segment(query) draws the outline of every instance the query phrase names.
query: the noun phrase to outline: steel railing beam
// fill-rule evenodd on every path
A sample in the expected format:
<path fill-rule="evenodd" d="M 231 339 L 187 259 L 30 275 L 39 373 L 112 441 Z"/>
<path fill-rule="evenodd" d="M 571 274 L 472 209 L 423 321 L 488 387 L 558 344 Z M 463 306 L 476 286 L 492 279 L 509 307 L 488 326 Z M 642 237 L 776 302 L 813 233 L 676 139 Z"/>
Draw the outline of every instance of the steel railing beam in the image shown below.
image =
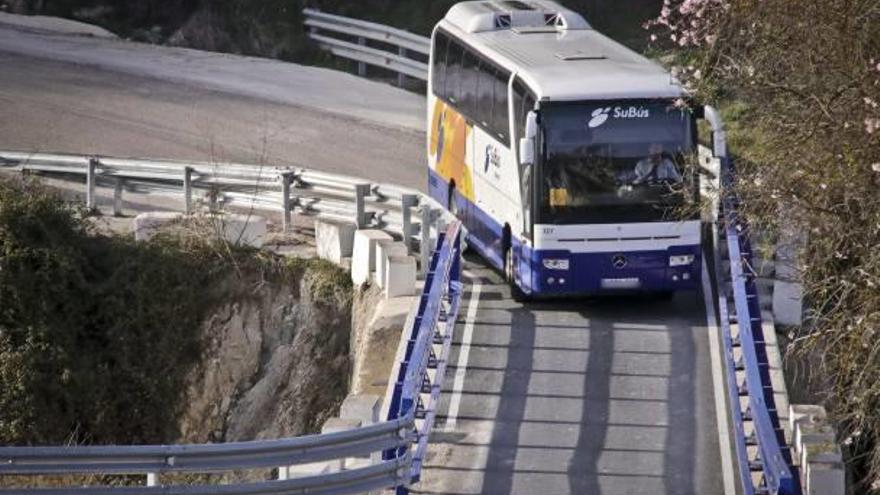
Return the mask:
<path fill-rule="evenodd" d="M 312 9 L 304 9 L 305 24 L 309 29 L 308 37 L 322 48 L 337 56 L 358 62 L 358 76 L 366 76 L 366 64 L 390 70 L 398 73 L 397 86 L 403 86 L 405 75 L 427 82 L 429 72 L 427 64 L 407 56 L 415 53 L 426 59 L 430 54 L 430 38 L 418 35 L 399 29 L 375 23 L 322 12 Z M 368 41 L 378 42 L 391 47 L 386 49 L 367 46 Z M 345 39 L 333 36 L 341 36 Z"/>
<path fill-rule="evenodd" d="M 426 81 L 428 76 L 428 64 L 407 58 L 394 53 L 318 34 L 310 34 L 309 38 L 316 42 L 323 48 L 337 56 L 387 69 Z"/>
<path fill-rule="evenodd" d="M 430 50 L 430 40 L 425 37 L 411 33 L 407 31 L 375 23 L 322 12 L 312 9 L 304 9 L 305 25 L 312 28 L 335 32 L 355 37 L 361 37 L 401 47 L 428 57 Z"/>

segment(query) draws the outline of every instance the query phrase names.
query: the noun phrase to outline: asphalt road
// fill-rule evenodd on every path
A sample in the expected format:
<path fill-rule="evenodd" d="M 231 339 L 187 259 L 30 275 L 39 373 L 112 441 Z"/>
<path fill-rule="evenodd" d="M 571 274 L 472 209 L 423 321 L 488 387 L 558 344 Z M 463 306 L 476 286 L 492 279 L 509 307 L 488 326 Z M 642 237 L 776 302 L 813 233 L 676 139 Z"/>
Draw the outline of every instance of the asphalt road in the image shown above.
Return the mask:
<path fill-rule="evenodd" d="M 498 274 L 475 263 L 468 263 L 471 283 L 457 327 L 439 415 L 422 480 L 414 492 L 436 494 L 576 494 L 596 495 L 723 494 L 722 477 L 710 364 L 709 337 L 701 294 L 681 294 L 670 301 L 641 297 L 517 305 Z M 470 300 L 475 289 L 481 291 L 476 301 Z"/>
<path fill-rule="evenodd" d="M 38 35 L 0 26 L 0 149 L 126 156 L 296 165 L 421 188 L 426 185 L 424 134 L 416 125 L 423 118 L 415 101 L 423 98 L 386 85 L 358 79 L 348 74 L 269 61 L 120 42 L 79 37 Z M 92 58 L 100 48 L 114 56 L 98 65 Z M 186 77 L 178 77 L 173 69 L 188 60 L 192 61 L 192 70 L 181 68 Z M 405 125 L 391 125 L 391 116 L 406 113 Z M 380 98 L 390 101 L 384 109 L 373 100 Z M 205 83 L 212 76 L 221 83 Z M 311 92 L 317 95 L 311 100 L 305 93 Z"/>

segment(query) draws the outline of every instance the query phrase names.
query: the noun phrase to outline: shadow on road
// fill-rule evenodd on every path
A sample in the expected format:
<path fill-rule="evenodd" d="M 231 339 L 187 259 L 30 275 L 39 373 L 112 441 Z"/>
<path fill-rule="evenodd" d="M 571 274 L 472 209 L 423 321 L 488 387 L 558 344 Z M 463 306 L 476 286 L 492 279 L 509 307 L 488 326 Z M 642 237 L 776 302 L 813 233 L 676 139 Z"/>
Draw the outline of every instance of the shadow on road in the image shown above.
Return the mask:
<path fill-rule="evenodd" d="M 514 304 L 508 289 L 496 272 L 481 269 L 479 279 L 483 286 L 474 326 L 455 436 L 447 435 L 428 465 L 430 481 L 418 493 L 578 495 L 692 494 L 719 493 L 720 475 L 704 311 L 699 294 L 682 293 L 669 300 L 642 295 Z"/>

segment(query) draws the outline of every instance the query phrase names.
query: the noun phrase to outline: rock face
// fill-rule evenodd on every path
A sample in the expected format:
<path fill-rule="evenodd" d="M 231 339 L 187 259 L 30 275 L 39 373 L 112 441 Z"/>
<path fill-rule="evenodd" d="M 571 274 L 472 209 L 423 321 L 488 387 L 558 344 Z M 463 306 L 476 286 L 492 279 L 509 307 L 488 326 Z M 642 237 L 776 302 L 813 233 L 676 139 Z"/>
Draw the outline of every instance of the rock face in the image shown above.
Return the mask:
<path fill-rule="evenodd" d="M 240 441 L 294 436 L 318 431 L 325 418 L 332 416 L 347 393 L 350 370 L 349 339 L 351 328 L 351 290 L 347 288 L 328 291 L 319 279 L 322 274 L 307 268 L 300 279 L 284 284 L 260 281 L 250 284 L 237 280 L 236 285 L 245 289 L 230 289 L 239 295 L 219 308 L 204 324 L 204 348 L 202 362 L 189 374 L 184 411 L 179 424 L 180 442 L 191 443 Z"/>
<path fill-rule="evenodd" d="M 223 25 L 223 19 L 219 18 L 211 8 L 210 4 L 206 4 L 194 12 L 182 26 L 171 35 L 167 41 L 171 46 L 181 46 L 212 51 L 233 51 L 234 44 L 228 33 L 219 27 Z"/>

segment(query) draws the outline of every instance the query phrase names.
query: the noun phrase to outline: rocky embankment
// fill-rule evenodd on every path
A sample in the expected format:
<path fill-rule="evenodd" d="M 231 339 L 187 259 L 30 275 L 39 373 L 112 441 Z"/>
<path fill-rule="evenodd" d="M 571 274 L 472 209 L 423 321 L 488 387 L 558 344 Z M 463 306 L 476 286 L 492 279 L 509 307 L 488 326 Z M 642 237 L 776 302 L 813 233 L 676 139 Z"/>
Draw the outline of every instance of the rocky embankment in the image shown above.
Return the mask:
<path fill-rule="evenodd" d="M 293 279 L 283 283 L 260 280 L 230 280 L 228 284 L 231 297 L 211 314 L 203 324 L 204 347 L 201 360 L 188 375 L 184 411 L 179 423 L 181 442 L 217 442 L 277 438 L 318 431 L 325 418 L 334 415 L 347 392 L 350 372 L 349 341 L 352 325 L 352 289 L 343 277 L 335 277 L 338 268 L 318 262 L 307 262 L 303 271 L 296 270 Z"/>

